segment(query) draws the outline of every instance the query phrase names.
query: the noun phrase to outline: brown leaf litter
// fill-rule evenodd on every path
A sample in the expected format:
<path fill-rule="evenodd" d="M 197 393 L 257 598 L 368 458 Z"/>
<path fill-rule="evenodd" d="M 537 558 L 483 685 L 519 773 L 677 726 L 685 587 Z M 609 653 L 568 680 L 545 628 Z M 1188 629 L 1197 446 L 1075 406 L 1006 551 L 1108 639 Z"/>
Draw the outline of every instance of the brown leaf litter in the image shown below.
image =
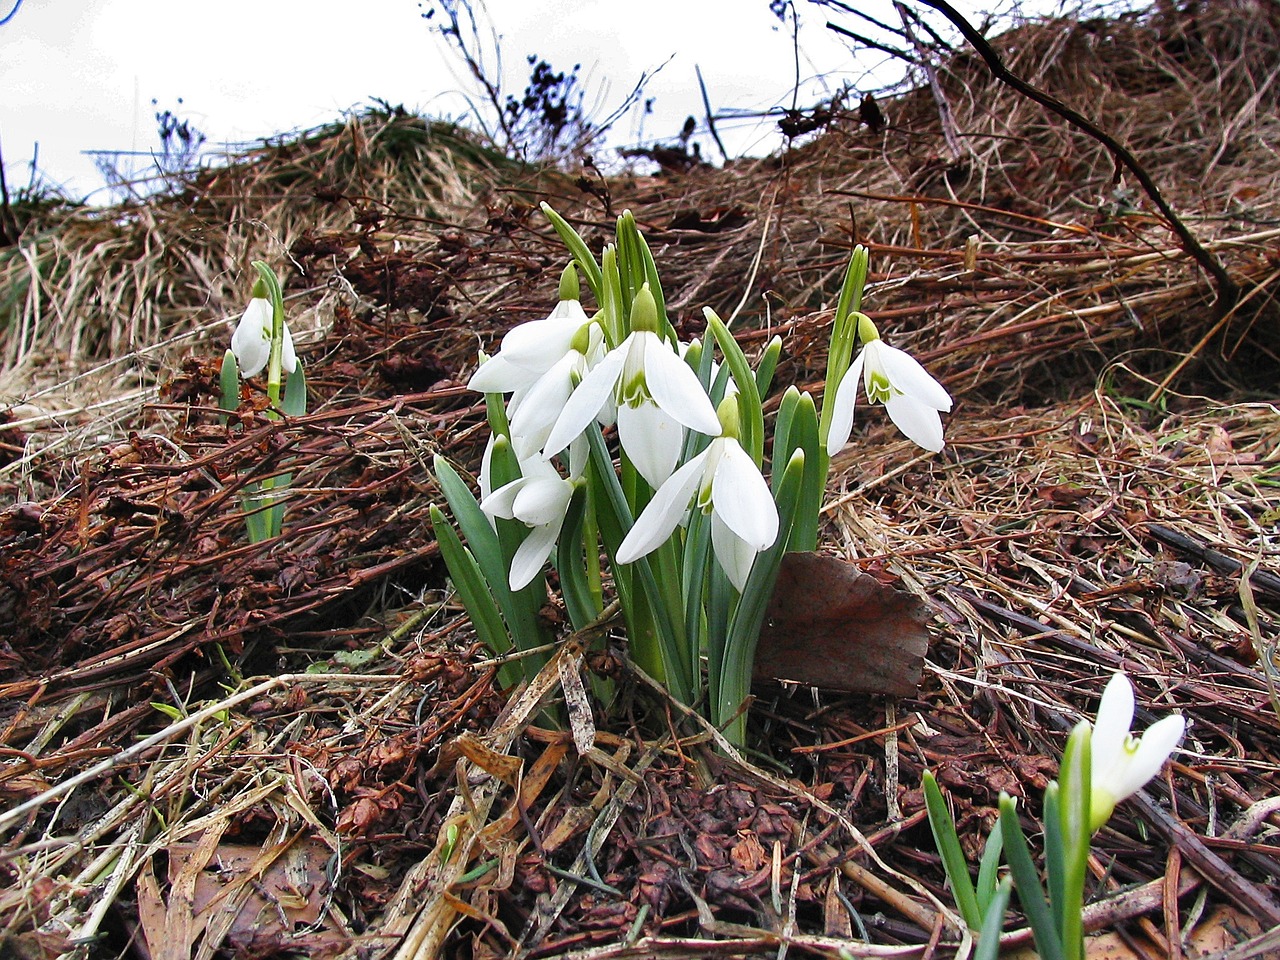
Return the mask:
<path fill-rule="evenodd" d="M 1191 956 L 1214 936 L 1238 958 L 1268 956 L 1280 918 L 1280 697 L 1276 685 L 1280 421 L 1275 405 L 1280 244 L 1275 75 L 1280 29 L 1273 6 L 1246 1 L 1106 20 L 1026 24 L 997 42 L 1012 66 L 1103 124 L 1131 147 L 1246 293 L 1236 311 L 1214 316 L 1212 290 L 1144 200 L 1116 181 L 1107 151 L 991 81 L 975 59 L 959 53 L 938 69 L 963 152 L 949 155 L 928 89 L 879 99 L 883 130 L 833 108 L 824 131 L 777 158 L 576 187 L 571 176 L 510 162 L 449 127 L 385 110 L 257 150 L 150 202 L 97 211 L 53 209 L 0 255 L 5 310 L 0 535 L 0 951 L 16 956 L 472 957 L 947 956 L 964 949 L 925 822 L 919 775 L 930 767 L 948 792 L 965 847 L 976 855 L 1002 789 L 1036 803 L 1072 722 L 1092 712 L 1110 670 L 1126 668 L 1138 688 L 1140 726 L 1175 709 L 1191 720 L 1182 754 L 1096 838 L 1087 925 L 1122 939 L 1127 957 Z M 426 524 L 434 452 L 474 466 L 485 428 L 477 399 L 462 388 L 480 346 L 549 309 L 565 255 L 535 209 L 546 198 L 598 245 L 623 207 L 634 210 L 662 267 L 668 305 L 684 333 L 698 333 L 704 303 L 729 318 L 748 351 L 784 335 L 779 382 L 817 383 L 836 289 L 852 241 L 872 248 L 871 312 L 888 340 L 920 355 L 958 399 L 942 456 L 920 455 L 874 410 L 860 411 L 852 454 L 840 457 L 824 510 L 826 550 L 924 609 L 931 634 L 920 687 L 897 698 L 759 683 L 751 716 L 754 753 L 739 755 L 630 668 L 614 622 L 563 641 L 532 687 L 504 693 L 449 591 Z M 288 308 L 315 397 L 306 418 L 269 421 L 260 396 L 226 427 L 218 421 L 212 377 L 256 256 L 288 269 Z M 238 495 L 246 482 L 292 473 L 285 538 L 249 546 Z M 583 715 L 579 686 L 615 698 L 610 715 Z M 1028 942 L 1014 915 L 1006 941 Z"/>

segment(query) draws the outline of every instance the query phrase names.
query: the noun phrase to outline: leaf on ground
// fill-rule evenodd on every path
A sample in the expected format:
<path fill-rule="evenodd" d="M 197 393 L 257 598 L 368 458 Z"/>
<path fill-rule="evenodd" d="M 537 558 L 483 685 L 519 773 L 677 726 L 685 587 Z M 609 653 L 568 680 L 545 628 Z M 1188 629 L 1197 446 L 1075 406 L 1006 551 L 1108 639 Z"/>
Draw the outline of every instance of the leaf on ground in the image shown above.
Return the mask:
<path fill-rule="evenodd" d="M 792 553 L 785 556 L 760 635 L 755 664 L 755 677 L 794 681 L 832 690 L 905 696 L 916 692 L 928 643 L 923 604 L 913 595 L 885 585 L 841 559 L 814 553 Z"/>

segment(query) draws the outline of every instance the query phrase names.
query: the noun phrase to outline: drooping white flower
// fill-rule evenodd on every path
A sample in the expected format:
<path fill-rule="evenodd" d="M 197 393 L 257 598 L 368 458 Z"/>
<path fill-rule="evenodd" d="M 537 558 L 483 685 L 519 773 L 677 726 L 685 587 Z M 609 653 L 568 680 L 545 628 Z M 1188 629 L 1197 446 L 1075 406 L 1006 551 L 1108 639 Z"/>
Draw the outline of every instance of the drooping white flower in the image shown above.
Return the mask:
<path fill-rule="evenodd" d="M 521 392 L 517 402 L 513 401 L 509 406 L 512 443 L 518 458 L 525 459 L 542 451 L 555 423 L 576 386 L 605 356 L 603 328 L 597 323 L 591 322 L 580 329 L 567 352 L 549 369 L 533 383 Z"/>
<path fill-rule="evenodd" d="M 586 455 L 585 445 L 577 445 L 571 451 L 570 478 L 563 478 L 550 461 L 536 456 L 520 462 L 521 476 L 484 496 L 480 504 L 482 510 L 490 517 L 517 520 L 529 527 L 530 531 L 515 552 L 509 573 L 509 587 L 516 591 L 528 585 L 540 571 L 554 548 L 562 527 L 578 480 L 584 467 Z"/>
<path fill-rule="evenodd" d="M 1185 730 L 1185 718 L 1179 714 L 1167 716 L 1149 727 L 1141 738 L 1135 738 L 1129 733 L 1134 713 L 1134 696 L 1131 684 L 1124 672 L 1116 672 L 1105 688 L 1091 736 L 1091 795 L 1092 829 L 1096 831 L 1109 819 L 1116 805 L 1139 790 L 1156 775 L 1176 747 Z"/>
<path fill-rule="evenodd" d="M 587 373 L 565 404 L 547 438 L 544 451 L 551 456 L 566 447 L 613 401 L 617 407 L 617 424 L 620 443 L 634 466 L 651 486 L 658 487 L 672 475 L 682 447 L 685 427 L 717 437 L 721 429 L 714 407 L 693 370 L 680 357 L 674 348 L 657 334 L 657 305 L 646 284 L 633 300 L 632 332 Z"/>
<path fill-rule="evenodd" d="M 659 487 L 620 545 L 615 559 L 621 563 L 632 563 L 664 544 L 687 515 L 691 506 L 710 516 L 712 544 L 718 562 L 736 588 L 742 592 L 756 556 L 776 542 L 779 524 L 776 506 L 759 469 L 734 436 L 725 435 L 712 440 L 706 449 L 678 469 Z"/>
<path fill-rule="evenodd" d="M 232 336 L 231 347 L 242 377 L 253 377 L 266 368 L 270 358 L 273 312 L 271 301 L 261 297 L 254 297 L 249 302 Z M 293 341 L 287 324 L 285 324 L 282 350 L 281 367 L 286 374 L 294 372 L 297 362 Z"/>
<path fill-rule="evenodd" d="M 861 379 L 868 401 L 883 403 L 891 419 L 907 438 L 928 451 L 939 452 L 944 445 L 940 413 L 951 410 L 952 399 L 945 389 L 908 353 L 883 343 L 870 320 L 864 316 L 860 319 L 859 332 L 863 347 L 840 381 L 833 400 L 834 408 L 826 440 L 827 453 L 834 455 L 846 445 L 852 428 L 858 383 Z"/>
<path fill-rule="evenodd" d="M 468 382 L 468 388 L 485 393 L 510 393 L 529 387 L 566 355 L 578 333 L 589 321 L 579 301 L 562 299 L 546 318 L 519 324 L 504 336 L 499 353 L 482 364 Z"/>

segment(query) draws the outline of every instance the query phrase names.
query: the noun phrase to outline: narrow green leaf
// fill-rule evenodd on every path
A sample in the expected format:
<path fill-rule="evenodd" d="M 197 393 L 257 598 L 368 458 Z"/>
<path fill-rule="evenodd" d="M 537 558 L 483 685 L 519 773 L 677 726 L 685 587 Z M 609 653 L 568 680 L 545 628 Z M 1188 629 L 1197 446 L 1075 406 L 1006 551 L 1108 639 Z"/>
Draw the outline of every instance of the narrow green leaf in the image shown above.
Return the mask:
<path fill-rule="evenodd" d="M 663 595 L 646 556 L 629 565 L 615 565 L 615 571 L 621 566 L 624 571 L 629 568 L 636 573 L 659 642 L 661 662 L 665 670 L 665 681 L 672 695 L 685 704 L 693 703 L 693 683 L 687 672 L 687 662 L 676 634 L 669 610 L 660 602 Z M 592 423 L 587 429 L 594 471 L 600 482 L 603 504 L 609 508 L 606 513 L 612 513 L 611 521 L 623 535 L 634 526 L 634 517 L 613 467 L 612 460 L 598 425 Z M 637 598 L 633 590 L 630 601 L 620 595 L 625 614 L 629 605 L 637 614 Z M 615 556 L 617 545 L 609 547 L 611 556 Z M 606 528 L 602 518 L 601 529 Z"/>
<path fill-rule="evenodd" d="M 755 376 L 757 391 L 760 397 L 765 397 L 769 392 L 782 348 L 782 337 L 774 336 L 769 342 L 762 354 L 758 363 Z"/>
<path fill-rule="evenodd" d="M 1045 789 L 1043 808 L 1044 854 L 1048 898 L 1060 938 L 1063 932 L 1061 906 L 1063 902 L 1066 880 L 1066 861 L 1064 855 L 1064 839 L 1062 834 L 1060 809 L 1061 793 L 1059 783 L 1052 780 Z"/>
<path fill-rule="evenodd" d="M 235 411 L 239 408 L 240 396 L 239 392 L 240 382 L 238 363 L 234 353 L 231 349 L 226 349 L 220 371 L 219 384 L 220 388 L 219 407 L 226 411 Z M 222 417 L 222 423 L 226 422 L 227 417 Z"/>
<path fill-rule="evenodd" d="M 988 914 L 996 888 L 999 865 L 1003 848 L 1003 835 L 999 829 L 993 829 L 988 836 L 981 859 L 975 891 L 978 903 L 979 910 L 984 916 Z"/>
<path fill-rule="evenodd" d="M 587 489 L 585 483 L 576 488 L 570 501 L 557 546 L 556 565 L 567 612 L 574 630 L 582 630 L 599 616 L 600 610 L 595 603 L 584 560 L 583 530 L 587 509 Z M 595 544 L 587 544 L 586 550 L 598 550 Z"/>
<path fill-rule="evenodd" d="M 1003 928 L 1013 881 L 1007 877 L 995 888 L 986 909 L 972 960 L 998 960 L 1000 949 L 1000 938 Z"/>
<path fill-rule="evenodd" d="M 449 506 L 454 518 L 499 606 L 513 640 L 518 648 L 523 650 L 544 644 L 550 639 L 538 617 L 538 608 L 530 609 L 526 599 L 515 594 L 509 589 L 509 570 L 497 532 L 491 526 L 466 484 L 443 456 L 437 455 L 434 459 L 437 483 Z"/>
<path fill-rule="evenodd" d="M 273 537 L 281 535 L 287 500 L 287 492 L 291 484 L 292 474 L 286 473 L 271 479 L 269 488 L 272 492 L 271 506 L 268 512 L 268 522 L 269 536 Z M 268 483 L 264 480 L 264 486 Z"/>
<path fill-rule="evenodd" d="M 1027 843 L 1019 822 L 1015 802 L 1007 794 L 1001 793 L 999 801 L 1000 814 L 998 824 L 1002 832 L 1005 854 L 1022 908 L 1032 929 L 1035 943 L 1042 960 L 1065 960 L 1063 948 L 1053 916 L 1045 899 L 1043 889 L 1031 858 Z"/>
<path fill-rule="evenodd" d="M 548 204 L 543 202 L 540 207 L 582 271 L 592 292 L 600 303 L 600 291 L 602 280 L 602 271 L 584 240 L 570 224 L 566 221 Z"/>
<path fill-rule="evenodd" d="M 1060 771 L 1061 792 L 1059 810 L 1062 837 L 1063 879 L 1060 899 L 1053 904 L 1059 920 L 1064 952 L 1070 960 L 1084 960 L 1083 903 L 1089 853 L 1092 838 L 1091 819 L 1091 725 L 1086 721 L 1080 721 L 1069 736 Z"/>
<path fill-rule="evenodd" d="M 712 706 L 714 724 L 725 727 L 725 736 L 735 745 L 743 745 L 747 719 L 738 710 L 749 692 L 753 665 L 760 631 L 776 582 L 782 558 L 787 548 L 798 507 L 805 465 L 805 456 L 802 450 L 795 450 L 787 464 L 775 498 L 779 515 L 779 535 L 774 545 L 757 556 L 729 625 L 721 674 L 719 698 Z"/>
<path fill-rule="evenodd" d="M 763 442 L 764 432 L 762 407 L 755 377 L 742 350 L 724 323 L 711 308 L 703 308 L 708 324 L 708 329 L 712 332 L 730 370 L 738 390 L 740 418 L 742 435 L 739 439 L 744 449 L 750 454 L 757 465 L 763 462 Z"/>
<path fill-rule="evenodd" d="M 282 411 L 286 416 L 295 418 L 305 416 L 307 409 L 307 385 L 302 362 L 298 361 L 293 372 L 288 375 L 281 407 Z"/>
<path fill-rule="evenodd" d="M 828 460 L 819 440 L 817 414 L 812 397 L 806 392 L 795 395 L 789 411 L 786 446 L 779 447 L 776 429 L 773 454 L 776 462 L 780 451 L 800 449 L 805 453 L 805 471 L 795 525 L 788 549 L 792 551 L 816 550 L 821 509 L 826 487 Z"/>
<path fill-rule="evenodd" d="M 480 640 L 494 653 L 500 655 L 509 651 L 513 645 L 497 605 L 474 555 L 462 544 L 452 526 L 439 508 L 432 504 L 428 511 L 441 555 L 445 562 L 456 590 L 465 607 Z M 521 668 L 517 662 L 504 664 L 499 673 L 502 682 L 506 687 L 519 681 Z"/>
<path fill-rule="evenodd" d="M 959 841 L 952 818 L 940 789 L 932 772 L 927 770 L 923 774 L 923 789 L 930 826 L 949 881 L 956 904 L 967 925 L 975 931 L 981 927 L 982 917 L 967 862 Z"/>

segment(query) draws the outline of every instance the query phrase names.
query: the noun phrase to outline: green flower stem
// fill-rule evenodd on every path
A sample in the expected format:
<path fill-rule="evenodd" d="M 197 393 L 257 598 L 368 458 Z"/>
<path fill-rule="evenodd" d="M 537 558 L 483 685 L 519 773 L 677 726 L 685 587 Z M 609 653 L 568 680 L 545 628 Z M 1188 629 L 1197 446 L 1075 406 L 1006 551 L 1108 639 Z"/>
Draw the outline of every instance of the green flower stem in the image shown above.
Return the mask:
<path fill-rule="evenodd" d="M 865 248 L 858 244 L 853 250 L 843 283 L 837 304 L 828 356 L 822 404 L 819 436 L 823 438 L 824 447 L 834 409 L 834 396 L 841 380 L 850 366 L 857 335 L 857 312 L 860 308 L 869 268 L 869 256 Z"/>

